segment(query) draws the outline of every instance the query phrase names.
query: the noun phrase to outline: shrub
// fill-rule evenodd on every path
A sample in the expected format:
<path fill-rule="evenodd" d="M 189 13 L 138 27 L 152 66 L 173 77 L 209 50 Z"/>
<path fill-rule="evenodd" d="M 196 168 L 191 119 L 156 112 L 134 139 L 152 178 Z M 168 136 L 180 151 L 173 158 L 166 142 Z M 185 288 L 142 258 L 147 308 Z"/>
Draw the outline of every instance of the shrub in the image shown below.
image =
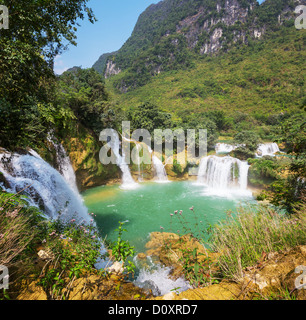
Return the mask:
<path fill-rule="evenodd" d="M 89 272 L 96 270 L 95 266 L 97 259 L 101 257 L 101 241 L 99 238 L 97 230 L 92 220 L 92 224 L 76 224 L 75 218 L 68 222 L 64 222 L 58 219 L 53 221 L 49 221 L 45 227 L 44 232 L 45 237 L 42 241 L 45 247 L 46 252 L 49 252 L 50 259 L 41 272 L 39 283 L 43 287 L 50 299 L 64 299 L 68 297 L 71 288 L 74 281 Z"/>

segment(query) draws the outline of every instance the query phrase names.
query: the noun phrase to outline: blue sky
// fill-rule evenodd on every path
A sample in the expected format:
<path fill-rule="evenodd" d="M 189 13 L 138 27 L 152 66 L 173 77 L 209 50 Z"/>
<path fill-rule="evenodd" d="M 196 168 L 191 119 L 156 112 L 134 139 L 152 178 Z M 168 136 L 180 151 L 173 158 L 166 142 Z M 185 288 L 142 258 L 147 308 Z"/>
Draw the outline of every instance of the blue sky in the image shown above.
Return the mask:
<path fill-rule="evenodd" d="M 69 49 L 55 59 L 55 65 L 54 69 L 57 74 L 60 74 L 69 68 L 76 66 L 80 66 L 84 68 L 90 67 L 97 61 L 101 54 L 118 50 L 130 36 L 139 16 L 150 4 L 159 2 L 161 0 L 90 0 L 87 5 L 92 8 L 98 21 L 93 24 L 86 20 L 81 21 L 81 27 L 78 28 L 77 35 L 77 47 L 70 45 Z"/>
<path fill-rule="evenodd" d="M 82 66 L 84 69 L 90 67 L 97 61 L 101 54 L 118 50 L 130 36 L 133 30 L 139 16 L 150 4 L 159 2 L 161 0 L 90 0 L 87 5 L 92 8 L 98 21 L 93 24 L 85 20 L 81 21 L 81 27 L 78 28 L 77 35 L 77 47 L 70 45 L 69 49 L 55 59 L 55 65 L 54 69 L 57 74 L 60 74 L 69 68 L 76 66 Z"/>

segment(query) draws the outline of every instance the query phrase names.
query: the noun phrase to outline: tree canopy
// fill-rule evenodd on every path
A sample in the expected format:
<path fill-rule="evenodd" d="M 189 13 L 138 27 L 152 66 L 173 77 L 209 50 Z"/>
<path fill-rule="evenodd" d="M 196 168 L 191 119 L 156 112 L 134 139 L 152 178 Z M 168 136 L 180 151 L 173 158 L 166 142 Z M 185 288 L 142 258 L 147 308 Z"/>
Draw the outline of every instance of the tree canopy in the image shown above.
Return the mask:
<path fill-rule="evenodd" d="M 34 142 L 43 140 L 51 126 L 58 122 L 60 117 L 62 124 L 67 117 L 71 118 L 73 114 L 54 101 L 56 78 L 53 71 L 54 58 L 66 49 L 69 44 L 75 44 L 78 21 L 84 19 L 86 15 L 91 22 L 95 21 L 93 13 L 86 5 L 89 0 L 65 0 L 61 1 L 51 0 L 2 0 L 1 4 L 7 6 L 9 13 L 9 29 L 0 29 L 0 146 L 7 148 L 12 148 L 30 145 Z"/>
<path fill-rule="evenodd" d="M 84 19 L 86 14 L 91 22 L 95 21 L 92 10 L 87 7 L 88 0 L 65 0 L 61 1 L 53 0 L 4 0 L 0 3 L 8 7 L 9 13 L 9 29 L 0 29 L 0 99 L 4 99 L 14 104 L 19 104 L 26 101 L 29 96 L 37 98 L 41 101 L 42 99 L 47 97 L 50 86 L 48 85 L 53 75 L 53 68 L 54 58 L 64 50 L 66 49 L 68 44 L 76 44 L 76 33 L 79 19 Z"/>

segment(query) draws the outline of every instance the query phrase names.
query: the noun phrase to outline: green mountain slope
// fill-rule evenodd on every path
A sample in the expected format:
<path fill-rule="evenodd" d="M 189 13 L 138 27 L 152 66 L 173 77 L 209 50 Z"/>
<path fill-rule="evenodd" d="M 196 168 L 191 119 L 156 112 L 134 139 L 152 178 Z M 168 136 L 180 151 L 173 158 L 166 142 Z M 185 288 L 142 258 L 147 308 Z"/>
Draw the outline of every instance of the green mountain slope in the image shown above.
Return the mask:
<path fill-rule="evenodd" d="M 297 5 L 302 3 L 302 0 L 267 0 L 260 5 L 256 0 L 165 0 L 147 8 L 140 16 L 131 36 L 118 52 L 101 56 L 99 60 L 94 66 L 96 70 L 103 73 L 106 78 L 120 74 L 113 82 L 113 86 L 123 92 L 127 92 L 144 85 L 154 77 L 162 73 L 174 70 L 189 70 L 195 67 L 195 62 L 201 57 L 209 55 L 214 56 L 229 52 L 243 44 L 251 46 L 255 40 L 265 41 L 266 35 L 271 32 L 275 33 L 281 28 L 285 26 L 289 28 L 293 27 L 294 10 Z"/>
<path fill-rule="evenodd" d="M 266 35 L 265 40 L 257 40 L 249 41 L 248 45 L 240 44 L 227 53 L 216 56 L 205 56 L 193 60 L 194 67 L 187 70 L 175 70 L 161 73 L 151 79 L 147 84 L 123 94 L 115 87 L 120 80 L 125 78 L 129 71 L 124 71 L 118 75 L 110 78 L 106 81 L 106 85 L 116 101 L 124 108 L 136 106 L 147 100 L 181 117 L 185 114 L 201 112 L 209 110 L 222 110 L 229 114 L 235 111 L 258 113 L 274 113 L 281 112 L 301 106 L 305 101 L 304 95 L 305 91 L 305 65 L 306 53 L 305 48 L 306 30 L 297 30 L 293 27 L 283 27 Z"/>

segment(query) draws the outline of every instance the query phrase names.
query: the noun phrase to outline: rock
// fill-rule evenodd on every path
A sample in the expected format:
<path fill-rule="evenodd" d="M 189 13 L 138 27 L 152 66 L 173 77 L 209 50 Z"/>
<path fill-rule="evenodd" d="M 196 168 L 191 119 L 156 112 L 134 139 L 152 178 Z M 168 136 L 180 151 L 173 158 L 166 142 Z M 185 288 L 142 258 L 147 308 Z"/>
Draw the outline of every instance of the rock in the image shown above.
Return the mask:
<path fill-rule="evenodd" d="M 173 292 L 167 294 L 161 297 L 156 298 L 153 300 L 229 300 L 236 299 L 241 291 L 240 286 L 232 282 L 222 281 L 221 283 L 208 286 L 203 288 L 191 289 L 177 294 Z"/>
<path fill-rule="evenodd" d="M 117 274 L 122 274 L 124 272 L 124 268 L 122 264 L 123 263 L 118 262 L 117 260 L 113 265 L 106 269 L 109 271 L 109 272 Z"/>
<path fill-rule="evenodd" d="M 41 250 L 37 253 L 40 259 L 45 261 L 52 260 L 54 258 L 52 254 L 47 252 L 48 251 L 42 250 Z"/>
<path fill-rule="evenodd" d="M 118 277 L 113 277 L 113 275 L 108 277 L 104 277 L 97 275 L 87 275 L 89 276 L 78 279 L 74 281 L 69 292 L 67 292 L 65 288 L 64 293 L 68 295 L 68 300 L 142 300 L 152 298 L 152 294 L 146 292 L 142 289 L 136 286 L 130 282 L 124 281 Z"/>
<path fill-rule="evenodd" d="M 198 256 L 197 260 L 201 263 L 207 264 L 208 258 L 211 270 L 215 269 L 214 262 L 217 256 L 217 254 L 208 251 L 203 245 L 190 235 L 179 236 L 176 234 L 171 233 L 167 233 L 153 232 L 150 236 L 150 241 L 145 245 L 149 250 L 146 252 L 148 256 L 152 256 L 164 265 L 172 268 L 171 277 L 174 279 L 184 276 L 184 272 L 183 267 L 184 259 L 191 258 L 193 249 L 197 249 Z"/>
<path fill-rule="evenodd" d="M 295 268 L 288 273 L 282 282 L 282 286 L 287 289 L 287 290 L 291 295 L 293 297 L 298 300 L 306 300 L 306 287 L 302 285 L 305 284 L 306 286 L 306 276 L 303 276 L 302 271 L 299 272 L 300 268 Z M 303 272 L 306 272 L 306 262 L 303 267 L 305 271 Z"/>
<path fill-rule="evenodd" d="M 168 293 L 162 297 L 162 300 L 175 300 L 177 295 L 173 292 L 169 292 L 171 293 Z"/>
<path fill-rule="evenodd" d="M 178 235 L 174 233 L 156 232 L 152 232 L 150 235 L 150 240 L 146 245 L 145 247 L 148 249 L 155 249 L 160 247 L 172 240 L 178 240 L 179 238 L 179 236 Z"/>
<path fill-rule="evenodd" d="M 295 290 L 295 282 L 299 274 L 295 273 L 296 268 L 304 265 L 306 268 L 306 245 L 296 247 L 284 252 L 268 254 L 268 260 L 263 262 L 261 267 L 256 269 L 256 266 L 250 271 L 245 272 L 245 274 L 242 280 L 242 287 L 245 287 L 244 291 L 251 294 L 258 293 L 264 297 L 269 296 L 272 294 L 285 294 L 292 293 L 296 298 L 301 299 L 305 298 L 305 289 L 299 290 Z"/>
<path fill-rule="evenodd" d="M 135 281 L 134 283 L 137 287 L 142 288 L 145 292 L 149 294 L 153 294 L 155 296 L 160 296 L 161 294 L 160 290 L 159 289 L 155 283 L 155 282 L 151 280 L 147 280 L 143 282 Z"/>
<path fill-rule="evenodd" d="M 139 253 L 137 256 L 138 259 L 143 260 L 147 258 L 147 255 L 144 253 Z"/>
<path fill-rule="evenodd" d="M 33 300 L 47 300 L 47 295 L 41 286 L 37 285 L 37 282 L 31 282 L 25 289 L 21 291 L 21 293 L 17 296 L 17 300 L 28 300 L 26 301 Z"/>

